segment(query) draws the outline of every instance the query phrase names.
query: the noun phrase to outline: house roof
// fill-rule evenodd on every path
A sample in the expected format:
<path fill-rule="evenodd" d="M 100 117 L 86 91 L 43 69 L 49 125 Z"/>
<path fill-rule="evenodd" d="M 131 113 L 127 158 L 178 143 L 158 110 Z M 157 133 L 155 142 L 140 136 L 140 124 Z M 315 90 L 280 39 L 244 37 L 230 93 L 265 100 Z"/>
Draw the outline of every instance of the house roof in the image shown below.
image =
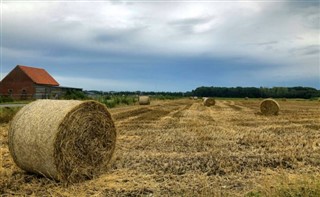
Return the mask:
<path fill-rule="evenodd" d="M 34 83 L 41 85 L 46 85 L 59 86 L 59 84 L 45 69 L 30 67 L 29 66 L 17 65 L 17 67 L 21 69 Z"/>

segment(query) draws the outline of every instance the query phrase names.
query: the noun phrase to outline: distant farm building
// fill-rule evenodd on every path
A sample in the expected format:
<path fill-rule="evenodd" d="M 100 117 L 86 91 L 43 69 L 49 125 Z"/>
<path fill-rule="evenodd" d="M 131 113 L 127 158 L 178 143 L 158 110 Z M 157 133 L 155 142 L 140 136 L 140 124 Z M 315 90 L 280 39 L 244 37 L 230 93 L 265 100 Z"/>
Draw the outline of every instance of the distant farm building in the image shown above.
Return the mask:
<path fill-rule="evenodd" d="M 0 83 L 0 96 L 12 97 L 14 99 L 39 99 L 58 98 L 65 95 L 69 91 L 82 91 L 82 89 L 80 88 L 62 87 L 45 69 L 19 65 L 17 65 Z"/>

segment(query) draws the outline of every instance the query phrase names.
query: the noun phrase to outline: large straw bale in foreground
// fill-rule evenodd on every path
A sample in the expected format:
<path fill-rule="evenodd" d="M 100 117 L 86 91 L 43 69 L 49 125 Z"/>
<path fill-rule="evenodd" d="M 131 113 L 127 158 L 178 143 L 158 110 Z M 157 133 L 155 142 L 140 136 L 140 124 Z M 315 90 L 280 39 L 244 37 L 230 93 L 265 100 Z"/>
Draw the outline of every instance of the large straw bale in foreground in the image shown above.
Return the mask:
<path fill-rule="evenodd" d="M 150 103 L 150 97 L 148 96 L 139 96 L 139 104 L 142 105 L 149 105 Z"/>
<path fill-rule="evenodd" d="M 213 98 L 205 98 L 203 102 L 204 106 L 214 106 L 215 104 L 215 99 Z"/>
<path fill-rule="evenodd" d="M 9 146 L 10 152 L 16 164 L 21 168 L 27 171 L 37 173 L 58 180 L 68 182 L 78 182 L 95 177 L 104 171 L 113 154 L 116 140 L 116 130 L 110 114 L 105 106 L 94 101 L 38 100 L 27 105 L 18 112 L 10 124 L 9 133 Z"/>
<path fill-rule="evenodd" d="M 260 104 L 260 110 L 262 114 L 267 115 L 278 115 L 280 108 L 279 104 L 274 100 L 272 99 L 264 99 Z"/>

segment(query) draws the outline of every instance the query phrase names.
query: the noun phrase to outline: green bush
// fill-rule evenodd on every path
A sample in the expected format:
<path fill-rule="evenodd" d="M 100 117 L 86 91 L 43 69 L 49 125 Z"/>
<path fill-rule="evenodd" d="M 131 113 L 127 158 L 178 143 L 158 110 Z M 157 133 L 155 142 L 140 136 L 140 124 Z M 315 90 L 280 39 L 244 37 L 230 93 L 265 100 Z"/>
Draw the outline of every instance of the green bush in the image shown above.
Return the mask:
<path fill-rule="evenodd" d="M 112 108 L 116 106 L 116 103 L 114 101 L 110 100 L 109 101 L 107 100 L 102 103 L 105 104 L 108 108 Z"/>
<path fill-rule="evenodd" d="M 182 98 L 181 96 L 177 96 L 167 95 L 156 95 L 158 96 L 153 96 L 154 99 L 165 100 L 172 100 Z"/>
<path fill-rule="evenodd" d="M 131 105 L 135 103 L 136 101 L 137 100 L 133 97 L 122 97 L 121 100 L 120 104 L 121 103 L 127 105 Z"/>
<path fill-rule="evenodd" d="M 5 96 L 1 96 L 0 99 L 0 103 L 14 102 L 12 101 L 14 101 L 11 97 Z"/>
<path fill-rule="evenodd" d="M 137 100 L 133 97 L 123 96 L 104 96 L 106 97 L 101 97 L 97 99 L 100 102 L 104 104 L 109 108 L 112 108 L 119 105 L 131 105 L 135 103 L 136 101 Z"/>
<path fill-rule="evenodd" d="M 21 108 L 19 107 L 3 107 L 5 108 L 0 108 L 0 123 L 7 123 L 11 121 L 14 116 Z"/>
<path fill-rule="evenodd" d="M 85 93 L 81 91 L 68 90 L 64 96 L 64 99 L 71 100 L 84 100 L 89 98 L 85 95 Z"/>

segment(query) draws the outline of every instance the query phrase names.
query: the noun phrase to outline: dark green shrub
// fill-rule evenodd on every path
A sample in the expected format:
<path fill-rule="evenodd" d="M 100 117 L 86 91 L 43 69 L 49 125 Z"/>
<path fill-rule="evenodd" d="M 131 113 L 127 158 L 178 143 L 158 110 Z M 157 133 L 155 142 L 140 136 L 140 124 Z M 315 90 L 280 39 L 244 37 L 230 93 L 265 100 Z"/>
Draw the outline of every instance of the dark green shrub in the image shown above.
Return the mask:
<path fill-rule="evenodd" d="M 64 99 L 71 100 L 82 100 L 89 99 L 85 94 L 84 92 L 80 91 L 68 90 L 64 96 Z"/>
<path fill-rule="evenodd" d="M 19 107 L 2 107 L 4 108 L 0 108 L 0 123 L 7 123 L 11 121 L 14 116 L 21 108 Z"/>
<path fill-rule="evenodd" d="M 8 96 L 1 96 L 0 99 L 0 103 L 14 102 L 12 101 L 14 101 L 13 98 L 12 98 Z"/>

